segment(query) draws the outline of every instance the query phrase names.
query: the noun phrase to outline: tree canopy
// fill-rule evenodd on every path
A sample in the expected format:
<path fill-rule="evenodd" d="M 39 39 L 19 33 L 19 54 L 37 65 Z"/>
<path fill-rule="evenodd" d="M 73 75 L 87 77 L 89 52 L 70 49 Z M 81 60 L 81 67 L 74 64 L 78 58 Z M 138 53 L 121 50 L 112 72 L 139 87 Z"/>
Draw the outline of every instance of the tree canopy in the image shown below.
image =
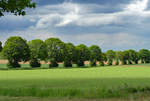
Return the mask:
<path fill-rule="evenodd" d="M 11 67 L 19 67 L 21 66 L 17 63 L 23 61 L 28 61 L 30 58 L 30 52 L 28 44 L 26 42 L 26 40 L 25 40 L 20 37 L 14 36 L 16 37 L 11 37 L 6 41 L 2 51 L 4 55 L 8 60 L 9 62 L 8 66 Z"/>
<path fill-rule="evenodd" d="M 0 40 L 0 53 L 2 50 L 2 42 Z"/>
<path fill-rule="evenodd" d="M 75 64 L 76 64 L 80 67 L 82 67 L 86 65 L 84 61 L 89 61 L 87 63 L 91 62 L 90 63 L 91 66 L 96 66 L 98 61 L 100 66 L 105 66 L 106 64 L 109 65 L 119 65 L 122 63 L 122 65 L 132 64 L 145 63 L 150 63 L 150 51 L 147 49 L 142 49 L 138 51 L 131 49 L 130 50 L 118 51 L 109 50 L 106 52 L 102 52 L 100 47 L 97 45 L 93 45 L 89 47 L 85 46 L 87 45 L 81 44 L 76 46 L 72 43 L 65 43 L 58 38 L 49 38 L 45 41 L 43 41 L 39 39 L 32 40 L 27 43 L 27 41 L 18 36 L 15 36 L 13 37 L 8 38 L 4 45 L 3 50 L 2 48 L 2 44 L 0 41 L 0 51 L 2 50 L 1 54 L 0 54 L 2 59 L 3 58 L 8 59 L 9 63 L 8 66 L 11 67 L 20 67 L 19 62 L 23 61 L 24 62 L 29 61 L 31 67 L 40 67 L 41 65 L 41 61 L 49 62 L 49 66 L 52 67 L 58 67 L 59 63 L 63 63 L 65 67 L 71 67 Z"/>
<path fill-rule="evenodd" d="M 50 59 L 51 65 L 50 63 L 50 67 L 58 67 L 58 62 L 62 62 L 64 58 L 64 41 L 63 43 L 60 39 L 56 38 L 50 38 L 45 41 L 47 47 L 48 59 L 49 61 Z"/>
<path fill-rule="evenodd" d="M 77 61 L 78 66 L 84 66 L 84 61 L 85 61 L 89 60 L 90 54 L 90 52 L 87 46 L 83 44 L 81 44 L 76 47 L 76 48 L 78 52 L 78 57 L 77 55 L 78 59 L 78 63 Z"/>
<path fill-rule="evenodd" d="M 129 51 L 129 56 L 130 62 L 132 62 L 133 64 L 133 62 L 137 64 L 139 60 L 139 54 L 134 50 L 131 49 L 127 51 Z"/>
<path fill-rule="evenodd" d="M 42 40 L 38 39 L 34 40 L 33 40 L 28 43 L 29 47 L 31 52 L 30 53 L 31 56 L 30 61 L 30 65 L 33 67 L 40 67 L 40 62 L 41 60 L 45 60 L 47 56 L 47 50 L 46 45 Z"/>
<path fill-rule="evenodd" d="M 64 63 L 65 67 L 72 67 L 72 63 L 75 57 L 76 53 L 75 46 L 71 43 L 65 43 L 64 52 Z"/>
<path fill-rule="evenodd" d="M 113 61 L 115 58 L 115 52 L 112 50 L 108 50 L 106 53 L 107 58 L 108 62 L 108 65 L 112 65 Z"/>
<path fill-rule="evenodd" d="M 101 51 L 100 47 L 96 45 L 91 45 L 93 46 L 89 47 L 90 54 L 90 58 L 91 66 L 96 66 L 96 62 L 101 60 Z"/>
<path fill-rule="evenodd" d="M 36 6 L 35 2 L 32 2 L 32 0 L 0 0 L 0 16 L 4 16 L 4 14 L 5 12 L 12 13 L 15 15 L 25 15 L 26 13 L 26 8 L 35 8 Z"/>
<path fill-rule="evenodd" d="M 150 61 L 150 54 L 149 50 L 145 49 L 141 49 L 139 52 L 140 60 L 141 58 L 142 63 L 149 63 Z"/>

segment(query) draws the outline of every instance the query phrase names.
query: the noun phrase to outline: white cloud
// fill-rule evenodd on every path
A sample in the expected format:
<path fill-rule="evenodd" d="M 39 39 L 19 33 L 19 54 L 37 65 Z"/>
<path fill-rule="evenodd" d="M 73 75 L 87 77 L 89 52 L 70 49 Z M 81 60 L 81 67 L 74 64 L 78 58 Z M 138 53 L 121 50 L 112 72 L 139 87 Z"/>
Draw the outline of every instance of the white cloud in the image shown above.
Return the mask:
<path fill-rule="evenodd" d="M 147 8 L 148 4 L 148 1 L 150 0 L 135 0 L 133 1 L 132 2 L 132 3 L 128 5 L 127 6 L 125 9 L 126 10 L 136 12 L 142 12 Z"/>
<path fill-rule="evenodd" d="M 122 9 L 122 11 L 111 13 L 94 13 L 94 11 L 92 12 L 95 6 L 98 10 L 98 5 L 100 10 L 101 6 L 100 5 L 92 4 L 84 5 L 86 4 L 78 4 L 69 2 L 65 2 L 61 4 L 57 5 L 50 5 L 42 7 L 40 7 L 40 8 L 42 12 L 46 11 L 46 13 L 41 16 L 40 14 L 40 16 L 36 26 L 38 28 L 46 28 L 51 26 L 56 27 L 60 27 L 69 25 L 82 26 L 95 26 L 113 24 L 121 24 L 126 23 L 126 21 L 124 21 L 124 17 L 133 17 L 134 19 L 138 19 L 138 22 L 137 22 L 138 24 L 140 19 L 141 22 L 143 18 L 141 18 L 139 19 L 139 17 L 150 17 L 150 11 L 146 11 L 147 5 L 148 7 L 148 1 L 150 0 L 134 0 L 129 4 L 125 6 L 126 7 Z M 131 22 L 132 21 L 127 21 L 127 22 Z M 136 23 L 135 21 L 133 22 Z M 46 14 L 47 13 L 49 14 Z"/>
<path fill-rule="evenodd" d="M 55 25 L 59 27 L 60 26 L 64 26 L 70 23 L 74 22 L 80 18 L 79 15 L 80 17 L 79 13 L 80 11 L 80 7 L 77 6 L 79 5 L 72 5 L 75 7 L 71 7 L 74 9 L 65 15 L 63 16 L 62 17 L 62 21 L 59 23 Z M 70 8 L 69 6 L 68 10 Z"/>
<path fill-rule="evenodd" d="M 95 12 L 95 10 L 100 10 L 104 8 L 104 6 L 97 4 L 81 4 L 73 3 L 69 0 L 70 1 L 67 0 L 67 1 L 61 4 L 48 5 L 44 6 L 41 7 L 41 6 L 30 12 L 30 15 L 28 15 L 25 17 L 12 17 L 10 18 L 8 15 L 8 19 L 15 19 L 21 20 L 25 18 L 27 21 L 27 19 L 31 22 L 35 23 L 36 22 L 35 28 L 39 28 L 43 29 L 51 27 L 61 27 L 70 25 L 79 26 L 97 26 L 113 24 L 121 24 L 132 23 L 137 24 L 142 23 L 143 19 L 148 18 L 150 17 L 150 11 L 147 11 L 148 3 L 149 0 L 135 0 L 131 1 L 131 3 L 125 6 L 120 6 L 123 7 L 121 11 L 110 13 L 105 13 Z M 130 18 L 126 20 L 123 19 L 126 17 Z M 109 6 L 109 5 L 105 5 L 107 9 Z M 134 20 L 130 19 L 133 18 Z"/>

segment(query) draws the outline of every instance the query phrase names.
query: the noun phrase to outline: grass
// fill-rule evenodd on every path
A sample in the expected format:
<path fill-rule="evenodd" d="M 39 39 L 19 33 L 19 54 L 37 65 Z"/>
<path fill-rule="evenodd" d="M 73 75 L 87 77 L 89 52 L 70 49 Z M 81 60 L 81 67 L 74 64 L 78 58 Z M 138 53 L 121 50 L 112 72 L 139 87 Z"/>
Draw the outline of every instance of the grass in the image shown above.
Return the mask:
<path fill-rule="evenodd" d="M 56 99 L 46 98 L 32 97 L 8 97 L 0 96 L 0 101 L 149 101 L 150 99 L 149 97 L 141 97 L 135 98 L 135 99 L 131 97 L 132 98 L 126 99 L 114 99 L 116 98 L 112 99 Z"/>
<path fill-rule="evenodd" d="M 99 98 L 113 98 L 124 97 L 124 98 L 128 97 L 132 95 L 136 97 L 141 95 L 144 94 L 150 94 L 150 64 L 146 64 L 148 65 L 139 65 L 121 66 L 117 66 L 90 68 L 80 68 L 62 69 L 46 69 L 24 70 L 12 70 L 0 71 L 0 95 L 3 96 L 19 97 L 24 96 L 39 97 L 64 98 L 83 98 L 87 99 L 92 98 L 92 99 Z M 0 68 L 6 68 L 6 64 L 0 64 Z M 23 65 L 23 68 L 30 67 L 27 65 Z M 48 68 L 48 65 L 43 65 L 42 68 L 46 67 L 47 68 Z"/>

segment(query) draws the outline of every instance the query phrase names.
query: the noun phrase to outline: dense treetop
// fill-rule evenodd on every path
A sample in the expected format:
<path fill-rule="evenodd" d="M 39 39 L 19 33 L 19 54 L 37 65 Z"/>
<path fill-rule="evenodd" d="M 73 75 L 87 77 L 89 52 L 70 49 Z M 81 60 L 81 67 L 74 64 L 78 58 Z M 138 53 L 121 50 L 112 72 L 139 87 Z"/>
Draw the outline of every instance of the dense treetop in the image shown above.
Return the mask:
<path fill-rule="evenodd" d="M 26 42 L 26 40 L 25 40 L 20 37 L 14 36 L 16 37 L 11 37 L 5 42 L 5 46 L 4 46 L 2 51 L 4 56 L 8 59 L 9 63 L 8 65 L 11 67 L 19 67 L 21 66 L 17 63 L 23 61 L 28 61 L 30 58 L 30 52 L 29 47 Z"/>
<path fill-rule="evenodd" d="M 38 39 L 30 41 L 28 43 L 30 50 L 30 65 L 33 67 L 40 67 L 40 61 L 42 60 L 46 60 L 47 56 L 47 49 L 46 45 L 42 40 Z"/>
<path fill-rule="evenodd" d="M 2 50 L 2 42 L 0 40 L 0 53 Z"/>
<path fill-rule="evenodd" d="M 0 16 L 4 16 L 4 13 L 7 12 L 14 13 L 12 14 L 19 15 L 25 15 L 26 13 L 25 9 L 28 8 L 35 8 L 36 4 L 30 0 L 0 0 Z"/>

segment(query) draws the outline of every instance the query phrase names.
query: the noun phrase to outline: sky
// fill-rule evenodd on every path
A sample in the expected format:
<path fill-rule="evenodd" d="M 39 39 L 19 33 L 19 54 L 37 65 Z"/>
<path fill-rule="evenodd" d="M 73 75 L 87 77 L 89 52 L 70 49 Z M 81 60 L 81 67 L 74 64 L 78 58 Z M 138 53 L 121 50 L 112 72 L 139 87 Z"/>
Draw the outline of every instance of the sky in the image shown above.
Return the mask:
<path fill-rule="evenodd" d="M 27 16 L 15 16 L 11 14 L 6 14 L 2 17 L 0 17 L 0 41 L 4 42 L 11 36 L 20 36 L 27 40 L 40 39 L 44 40 L 53 37 L 59 37 L 62 41 L 74 43 L 75 45 L 84 44 L 88 46 L 95 45 L 99 45 L 102 49 L 104 51 L 112 49 L 115 50 L 120 50 L 133 49 L 138 50 L 143 48 L 150 49 L 150 5 L 150 0 L 33 0 L 37 3 L 37 7 L 34 9 L 27 9 Z"/>

